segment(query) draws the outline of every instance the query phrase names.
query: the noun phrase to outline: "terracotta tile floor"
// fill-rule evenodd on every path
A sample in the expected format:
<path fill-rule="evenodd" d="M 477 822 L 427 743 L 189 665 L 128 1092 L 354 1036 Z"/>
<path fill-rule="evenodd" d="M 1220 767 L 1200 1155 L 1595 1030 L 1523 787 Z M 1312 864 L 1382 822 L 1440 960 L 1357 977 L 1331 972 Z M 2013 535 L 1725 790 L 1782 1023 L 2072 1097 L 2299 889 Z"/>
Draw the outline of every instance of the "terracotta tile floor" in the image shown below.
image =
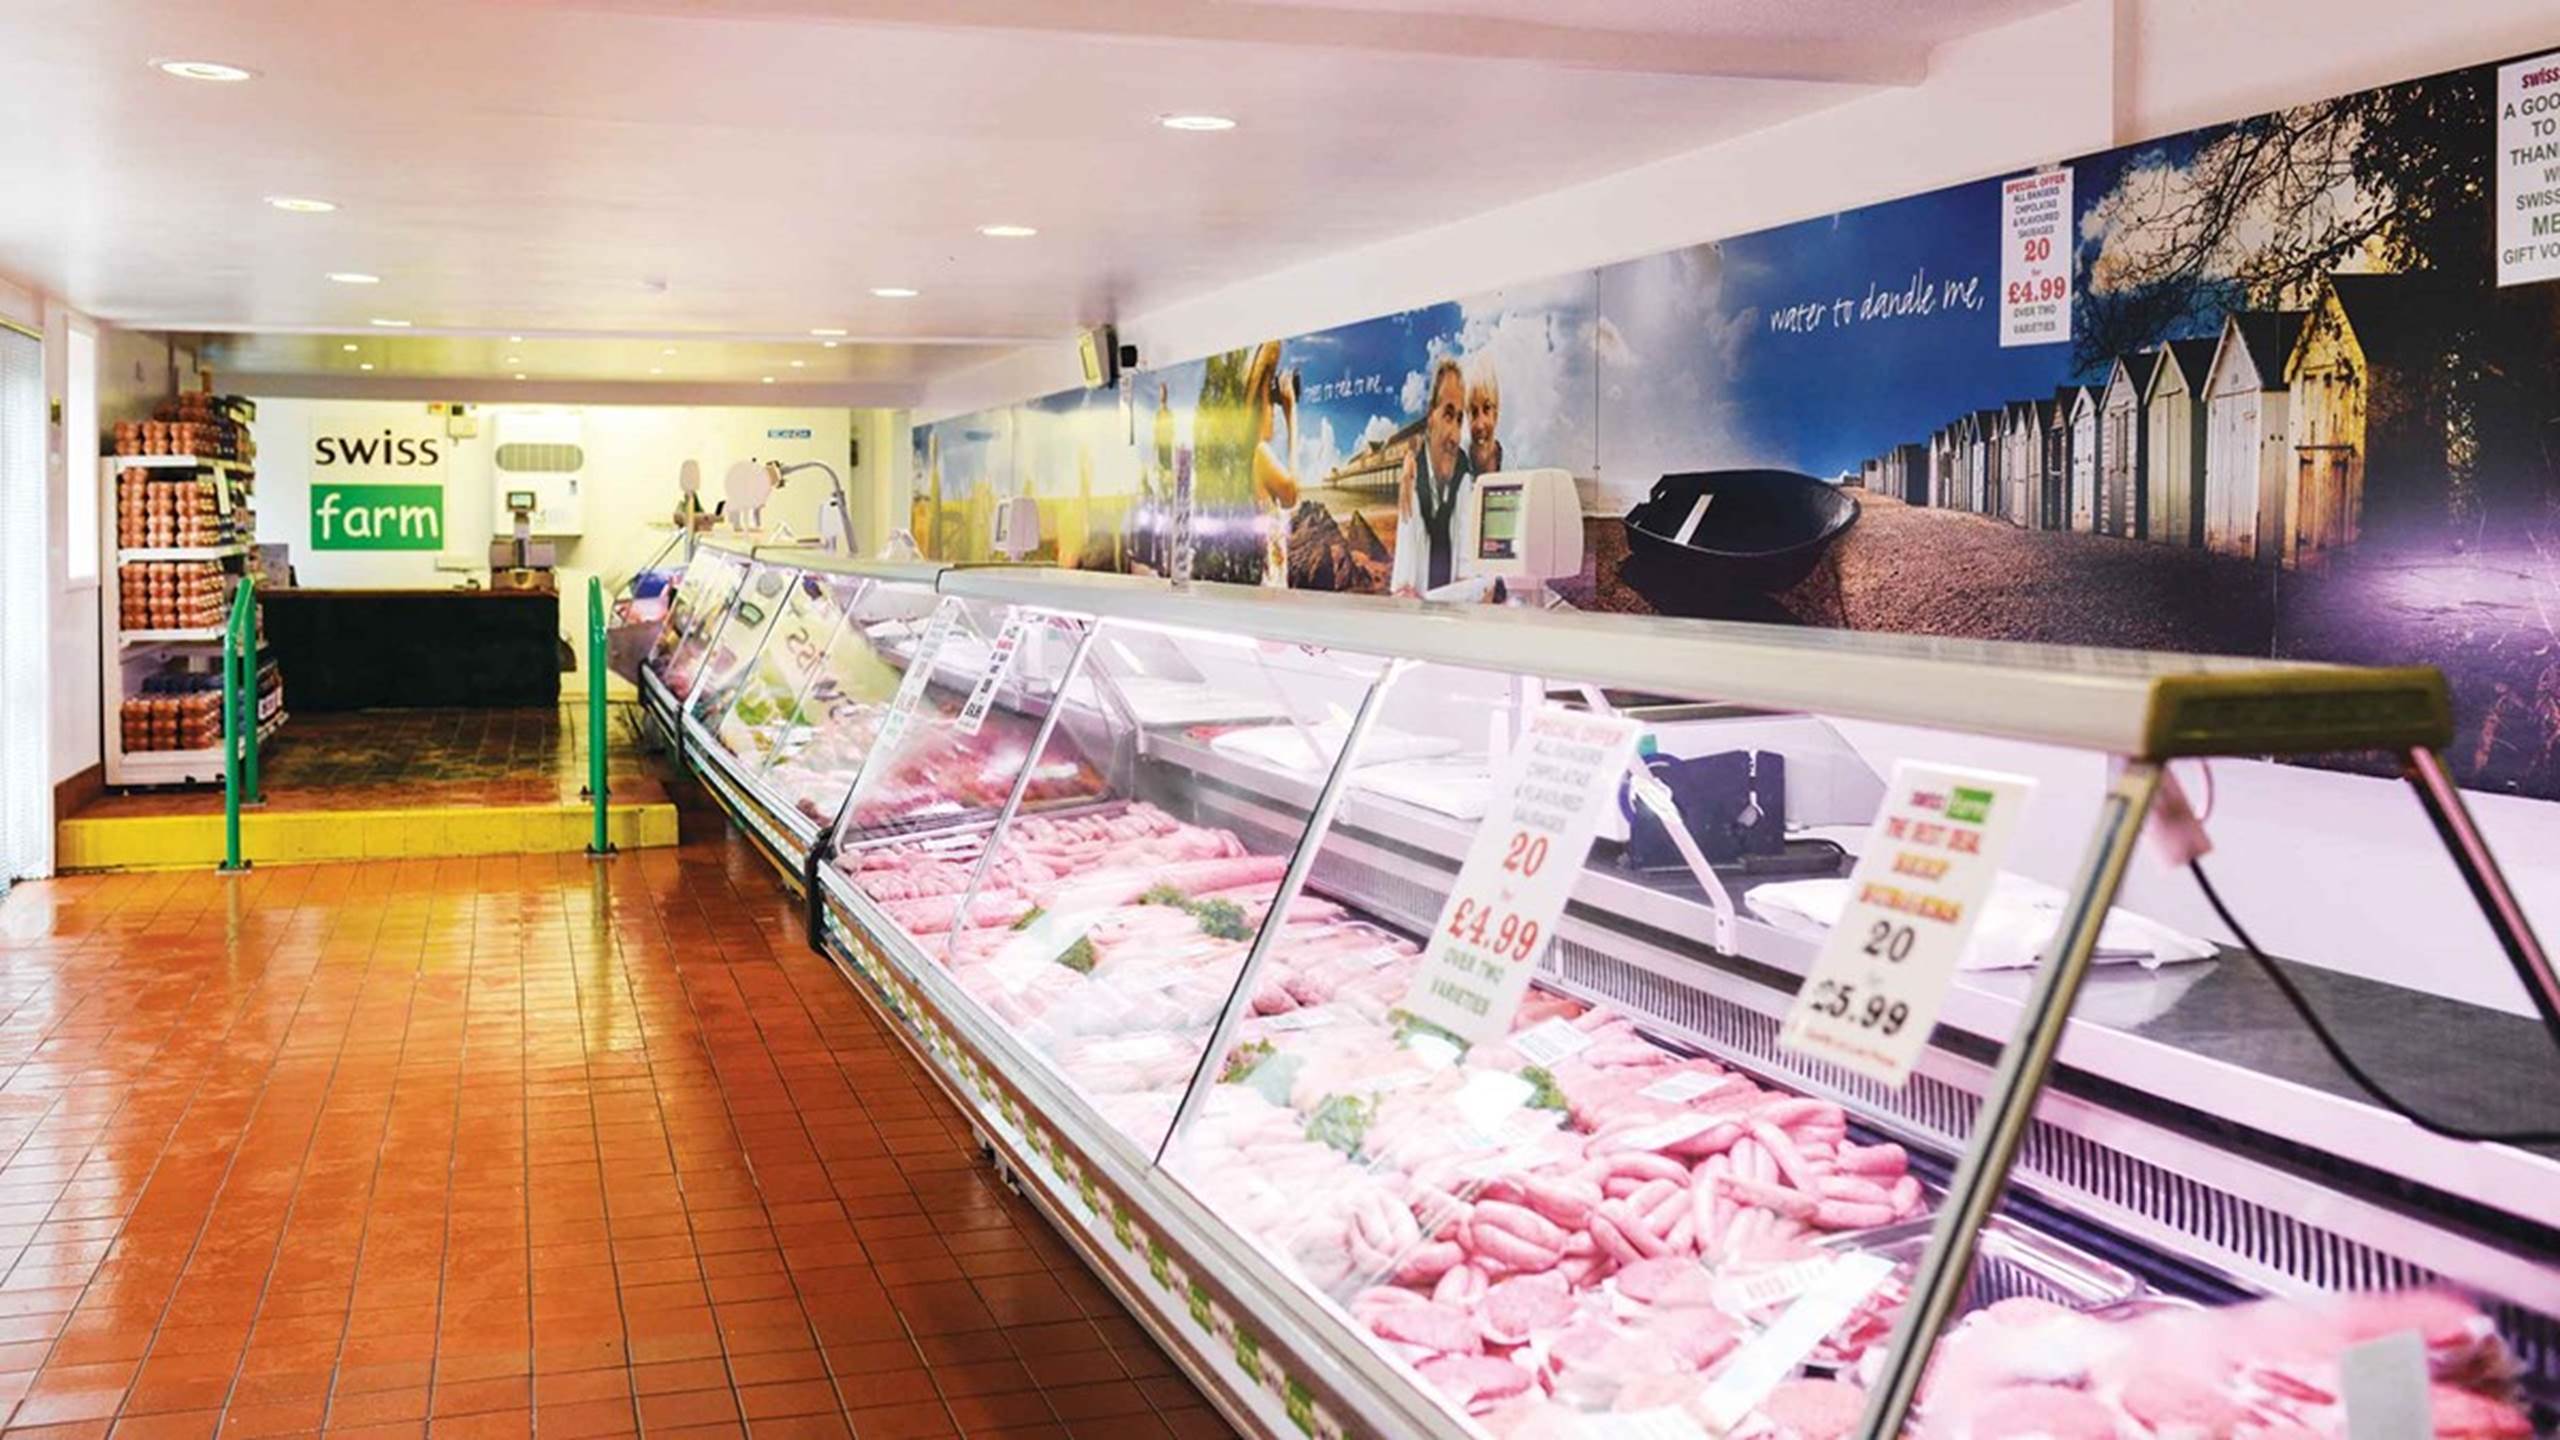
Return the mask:
<path fill-rule="evenodd" d="M 397 808 L 417 806 L 525 806 L 578 801 L 587 782 L 586 708 L 583 702 L 565 702 L 555 708 L 381 710 L 294 715 L 261 754 L 261 788 L 269 809 L 298 811 Z M 637 709 L 618 704 L 609 717 L 608 786 L 617 800 L 657 801 L 665 790 L 645 767 L 631 738 Z M 81 808 L 77 818 L 213 813 L 223 809 L 220 786 L 105 796 Z"/>
<path fill-rule="evenodd" d="M 960 1120 L 844 981 L 794 939 L 794 909 L 742 843 L 715 820 L 687 816 L 693 843 L 594 865 L 579 856 L 506 857 L 78 877 L 20 886 L 0 902 L 0 1397 L 7 1436 L 165 1440 L 276 1436 L 608 1437 L 1224 1436 L 1227 1429 L 1037 1216 L 993 1181 Z"/>

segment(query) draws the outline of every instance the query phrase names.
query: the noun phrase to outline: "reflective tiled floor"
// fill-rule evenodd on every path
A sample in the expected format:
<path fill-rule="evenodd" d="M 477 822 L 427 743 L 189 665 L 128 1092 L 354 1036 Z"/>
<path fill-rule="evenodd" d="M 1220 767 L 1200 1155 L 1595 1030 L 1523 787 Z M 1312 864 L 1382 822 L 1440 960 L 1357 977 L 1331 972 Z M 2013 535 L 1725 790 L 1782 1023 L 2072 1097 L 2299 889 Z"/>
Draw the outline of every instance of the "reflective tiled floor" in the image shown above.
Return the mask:
<path fill-rule="evenodd" d="M 795 940 L 790 902 L 716 817 L 687 816 L 692 843 L 596 865 L 572 855 L 265 868 L 234 882 L 203 872 L 82 877 L 22 886 L 0 903 L 0 1392 L 8 1435 L 166 1440 L 294 1435 L 599 1436 L 1218 1436 L 1226 1427 L 1036 1216 L 992 1180 L 958 1118 L 843 981 Z"/>

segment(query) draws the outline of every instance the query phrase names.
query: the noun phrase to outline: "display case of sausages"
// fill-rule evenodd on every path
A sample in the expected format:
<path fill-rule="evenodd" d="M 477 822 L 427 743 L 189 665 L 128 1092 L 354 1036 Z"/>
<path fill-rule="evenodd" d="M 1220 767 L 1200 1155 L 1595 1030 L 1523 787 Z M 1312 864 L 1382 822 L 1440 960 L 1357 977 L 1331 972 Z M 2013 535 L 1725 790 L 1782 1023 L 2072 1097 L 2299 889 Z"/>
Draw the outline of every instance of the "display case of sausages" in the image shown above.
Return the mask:
<path fill-rule="evenodd" d="M 758 655 L 712 743 L 686 755 L 810 896 L 811 940 L 931 1066 L 998 1162 L 1242 1430 L 1281 1436 L 2346 1436 L 2386 1405 L 2410 1434 L 2549 1434 L 2560 1364 L 2560 1006 L 2534 931 L 2554 826 L 2526 803 L 2460 793 L 2437 763 L 2447 696 L 2435 673 L 1934 642 L 1195 587 L 1026 569 L 920 569 L 811 558 L 802 571 L 861 591 L 817 661 Z M 859 702 L 790 715 L 795 745 L 841 767 L 830 824 L 776 825 L 778 759 L 737 706 L 811 680 L 855 655 Z"/>

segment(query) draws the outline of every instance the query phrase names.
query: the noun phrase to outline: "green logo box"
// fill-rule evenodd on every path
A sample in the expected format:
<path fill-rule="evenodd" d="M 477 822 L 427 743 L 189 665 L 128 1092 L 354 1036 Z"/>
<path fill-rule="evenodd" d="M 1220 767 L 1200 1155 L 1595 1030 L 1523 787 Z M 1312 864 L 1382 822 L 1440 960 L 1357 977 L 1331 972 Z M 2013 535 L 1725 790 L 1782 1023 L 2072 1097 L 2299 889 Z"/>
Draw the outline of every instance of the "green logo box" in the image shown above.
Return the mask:
<path fill-rule="evenodd" d="M 444 548 L 444 492 L 442 486 L 416 485 L 315 483 L 310 489 L 311 545 L 314 551 L 439 551 Z"/>
<path fill-rule="evenodd" d="M 1992 792 L 1978 788 L 1956 787 L 1947 810 L 1950 819 L 1959 822 L 1977 824 L 1983 823 L 1986 819 L 1994 797 Z"/>

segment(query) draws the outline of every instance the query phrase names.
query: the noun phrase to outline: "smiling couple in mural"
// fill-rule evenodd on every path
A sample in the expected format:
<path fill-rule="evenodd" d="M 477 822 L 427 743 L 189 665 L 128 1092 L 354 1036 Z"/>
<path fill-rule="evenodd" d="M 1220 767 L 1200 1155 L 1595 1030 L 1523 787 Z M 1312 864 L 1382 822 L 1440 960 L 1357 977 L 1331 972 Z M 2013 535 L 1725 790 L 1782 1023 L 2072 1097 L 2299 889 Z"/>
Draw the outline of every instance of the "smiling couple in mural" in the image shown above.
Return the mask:
<path fill-rule="evenodd" d="M 1124 531 L 1120 544 L 1081 544 L 1075 564 L 1162 571 L 1174 514 L 1193 522 L 1199 579 L 1374 593 L 1431 588 L 1470 476 L 1495 468 L 1561 467 L 1578 478 L 1587 519 L 1586 569 L 1551 592 L 1583 608 L 1640 613 L 1653 607 L 1623 579 L 1623 516 L 1664 474 L 1768 467 L 1862 488 L 1862 516 L 1803 581 L 1775 593 L 1719 594 L 1720 617 L 1920 634 L 2442 666 L 2456 687 L 2461 731 L 2451 758 L 2472 787 L 2560 798 L 2560 282 L 2500 273 L 2499 65 L 2471 67 L 2069 161 L 2068 327 L 2004 328 L 2002 180 L 1973 183 L 1170 365 L 1133 378 L 1133 416 L 1111 392 L 1076 392 L 918 427 L 919 476 L 952 558 L 983 558 L 982 506 L 1013 493 Z"/>

